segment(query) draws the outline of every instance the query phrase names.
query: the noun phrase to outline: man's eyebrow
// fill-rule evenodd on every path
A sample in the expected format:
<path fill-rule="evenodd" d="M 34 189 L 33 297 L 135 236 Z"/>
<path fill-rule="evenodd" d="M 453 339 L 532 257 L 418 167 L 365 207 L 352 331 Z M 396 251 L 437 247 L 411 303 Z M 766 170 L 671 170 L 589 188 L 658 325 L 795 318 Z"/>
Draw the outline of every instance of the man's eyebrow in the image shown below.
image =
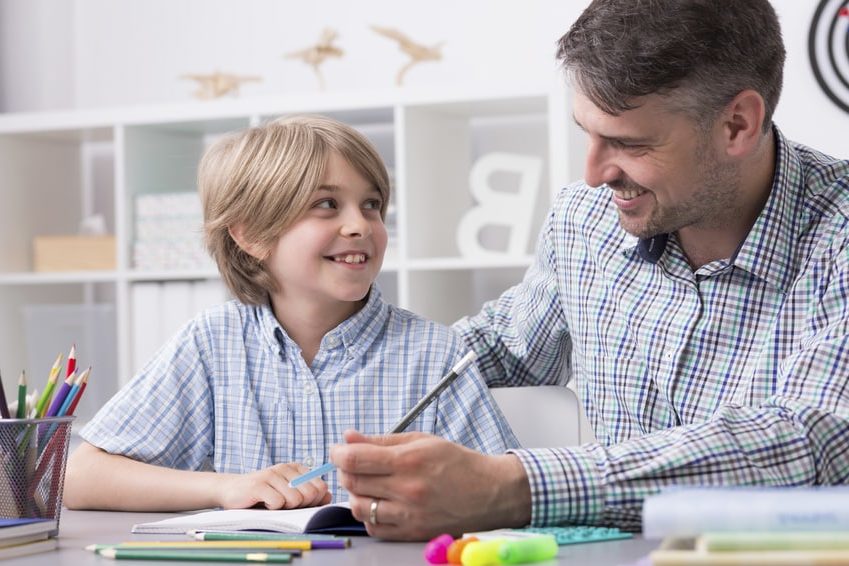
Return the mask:
<path fill-rule="evenodd" d="M 604 140 L 637 145 L 649 145 L 653 143 L 652 138 L 648 137 L 622 136 L 611 136 L 600 134 L 597 136 Z M 573 115 L 573 119 L 576 125 L 585 133 L 589 134 L 585 127 L 578 121 L 577 117 Z"/>

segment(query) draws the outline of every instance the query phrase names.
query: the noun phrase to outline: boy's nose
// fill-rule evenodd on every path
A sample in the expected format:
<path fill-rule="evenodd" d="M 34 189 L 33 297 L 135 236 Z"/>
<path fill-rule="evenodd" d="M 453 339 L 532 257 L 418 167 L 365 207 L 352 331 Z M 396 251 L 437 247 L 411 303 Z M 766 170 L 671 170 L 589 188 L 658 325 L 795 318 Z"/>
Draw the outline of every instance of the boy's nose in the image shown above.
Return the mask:
<path fill-rule="evenodd" d="M 346 213 L 343 219 L 343 223 L 341 229 L 342 234 L 347 237 L 367 237 L 371 232 L 371 228 L 367 218 L 359 210 Z"/>

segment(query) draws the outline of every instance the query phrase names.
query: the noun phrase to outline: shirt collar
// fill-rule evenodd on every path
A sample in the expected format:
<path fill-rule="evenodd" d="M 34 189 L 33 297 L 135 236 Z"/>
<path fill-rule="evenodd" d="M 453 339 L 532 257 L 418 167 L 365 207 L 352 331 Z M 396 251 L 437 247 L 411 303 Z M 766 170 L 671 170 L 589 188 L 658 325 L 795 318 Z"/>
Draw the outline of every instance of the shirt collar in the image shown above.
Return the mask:
<path fill-rule="evenodd" d="M 803 167 L 800 159 L 778 128 L 773 126 L 775 141 L 776 155 L 774 176 L 770 194 L 762 210 L 734 258 L 734 265 L 770 283 L 785 294 L 796 275 L 794 257 L 795 247 L 801 227 L 804 194 Z"/>
<path fill-rule="evenodd" d="M 333 347 L 334 342 L 337 346 L 344 347 L 349 357 L 357 357 L 367 350 L 378 335 L 383 327 L 389 314 L 389 306 L 383 301 L 381 292 L 376 283 L 371 288 L 365 305 L 353 315 L 326 334 L 322 341 L 322 347 Z M 267 345 L 276 351 L 281 348 L 298 348 L 277 320 L 270 305 L 264 304 L 255 306 L 256 316 L 259 324 L 261 333 Z"/>
<path fill-rule="evenodd" d="M 794 276 L 793 252 L 800 224 L 803 192 L 800 188 L 802 184 L 802 164 L 779 129 L 773 125 L 776 150 L 775 171 L 769 197 L 753 226 L 732 259 L 733 264 L 772 284 L 782 292 L 786 292 Z M 643 260 L 653 264 L 659 260 L 667 245 L 668 235 L 664 234 L 644 239 L 637 238 L 621 230 L 623 236 L 620 249 L 623 254 L 636 254 Z"/>

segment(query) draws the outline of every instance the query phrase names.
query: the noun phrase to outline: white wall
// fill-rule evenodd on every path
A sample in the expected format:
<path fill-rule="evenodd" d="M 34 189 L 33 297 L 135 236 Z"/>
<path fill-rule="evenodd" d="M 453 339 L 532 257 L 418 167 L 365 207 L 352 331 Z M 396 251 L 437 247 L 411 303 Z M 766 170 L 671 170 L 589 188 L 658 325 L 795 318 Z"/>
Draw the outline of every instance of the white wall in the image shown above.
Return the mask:
<path fill-rule="evenodd" d="M 323 67 L 328 91 L 391 89 L 396 72 L 407 59 L 392 42 L 370 31 L 369 24 L 397 27 L 423 43 L 446 42 L 443 62 L 422 64 L 408 73 L 407 88 L 463 84 L 506 85 L 523 84 L 545 88 L 555 76 L 554 44 L 588 2 L 584 0 L 431 0 L 419 2 L 384 0 L 318 0 L 311 2 L 271 0 L 0 0 L 0 110 L 13 111 L 157 103 L 190 99 L 194 84 L 179 78 L 182 73 L 221 71 L 261 75 L 265 82 L 244 85 L 241 96 L 317 91 L 317 82 L 306 64 L 282 58 L 283 54 L 313 44 L 324 27 L 333 27 L 341 33 L 338 43 L 347 52 L 343 60 L 332 59 Z M 807 59 L 807 34 L 816 1 L 773 0 L 782 22 L 788 53 L 783 97 L 776 114 L 776 120 L 788 136 L 838 156 L 849 156 L 849 115 L 829 101 L 816 84 Z"/>

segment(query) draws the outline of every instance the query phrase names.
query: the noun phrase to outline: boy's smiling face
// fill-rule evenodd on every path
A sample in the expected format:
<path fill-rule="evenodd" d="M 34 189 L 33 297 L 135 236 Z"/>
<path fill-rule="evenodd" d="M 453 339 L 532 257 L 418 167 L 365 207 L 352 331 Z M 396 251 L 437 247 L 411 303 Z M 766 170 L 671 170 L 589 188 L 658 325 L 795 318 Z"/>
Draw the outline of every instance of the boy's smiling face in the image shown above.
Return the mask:
<path fill-rule="evenodd" d="M 357 311 L 381 268 L 388 238 L 381 214 L 382 196 L 376 187 L 370 184 L 344 157 L 333 151 L 329 156 L 323 182 L 313 195 L 308 208 L 296 222 L 278 239 L 265 261 L 268 269 L 278 282 L 279 292 L 271 295 L 275 310 L 293 308 L 300 310 L 315 308 L 328 309 L 328 315 L 341 321 Z"/>

